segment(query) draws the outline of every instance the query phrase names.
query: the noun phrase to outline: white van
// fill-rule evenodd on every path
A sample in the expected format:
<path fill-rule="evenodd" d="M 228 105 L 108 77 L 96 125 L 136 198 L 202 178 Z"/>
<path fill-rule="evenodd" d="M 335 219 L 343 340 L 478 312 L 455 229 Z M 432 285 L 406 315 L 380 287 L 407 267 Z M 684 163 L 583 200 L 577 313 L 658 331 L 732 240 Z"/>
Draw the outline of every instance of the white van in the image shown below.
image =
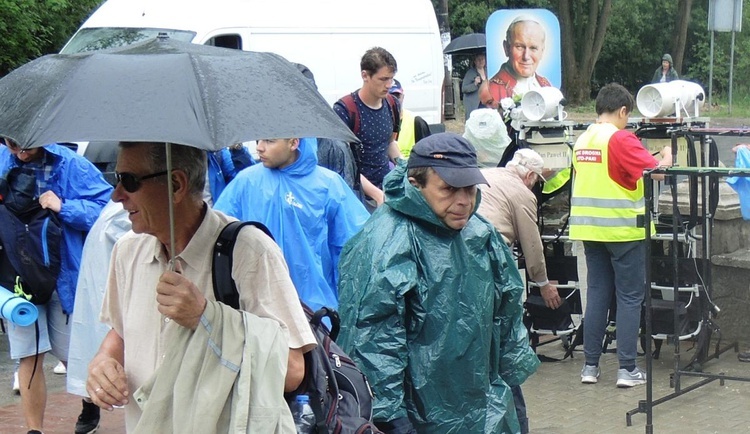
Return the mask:
<path fill-rule="evenodd" d="M 319 91 L 330 105 L 344 95 L 361 87 L 360 60 L 365 51 L 374 46 L 381 46 L 393 54 L 398 64 L 397 78 L 405 89 L 405 107 L 423 118 L 430 124 L 442 123 L 442 93 L 444 74 L 442 47 L 434 9 L 430 0 L 381 0 L 375 1 L 349 0 L 108 0 L 88 19 L 60 52 L 70 53 L 114 47 L 157 36 L 158 32 L 166 32 L 171 38 L 198 43 L 254 51 L 275 52 L 292 62 L 304 64 L 313 72 Z"/>

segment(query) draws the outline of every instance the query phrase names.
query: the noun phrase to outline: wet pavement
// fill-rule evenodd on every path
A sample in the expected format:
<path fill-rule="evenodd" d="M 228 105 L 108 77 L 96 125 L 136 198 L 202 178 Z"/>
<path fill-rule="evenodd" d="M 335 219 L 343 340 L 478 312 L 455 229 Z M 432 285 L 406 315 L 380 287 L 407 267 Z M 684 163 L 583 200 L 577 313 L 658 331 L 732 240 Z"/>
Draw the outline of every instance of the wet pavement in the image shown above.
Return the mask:
<path fill-rule="evenodd" d="M 45 358 L 44 363 L 45 376 L 48 387 L 48 399 L 45 415 L 45 434 L 73 434 L 77 418 L 81 411 L 81 397 L 65 393 L 65 375 L 58 375 L 53 373 L 53 368 L 59 361 L 49 353 Z M 21 407 L 21 396 L 12 391 L 14 364 L 9 355 L 8 342 L 7 337 L 0 332 L 0 434 L 25 434 L 27 431 Z M 101 426 L 97 433 L 106 434 L 124 434 L 124 411 L 116 410 L 112 412 L 102 412 Z"/>
<path fill-rule="evenodd" d="M 646 433 L 646 413 L 633 414 L 631 427 L 626 426 L 626 413 L 637 408 L 639 400 L 646 399 L 646 385 L 627 389 L 615 388 L 617 365 L 616 355 L 608 353 L 602 356 L 601 363 L 602 373 L 598 385 L 584 385 L 580 383 L 580 371 L 583 360 L 583 352 L 575 351 L 573 359 L 556 362 L 543 362 L 539 369 L 523 386 L 529 413 L 532 434 L 624 433 Z M 653 433 L 692 434 L 750 432 L 750 383 L 735 381 L 715 381 L 653 408 Z M 65 376 L 52 374 L 52 369 L 57 362 L 51 355 L 44 363 L 50 392 L 45 419 L 45 434 L 71 433 L 81 409 L 81 398 L 65 392 Z M 13 362 L 8 357 L 6 336 L 0 336 L 0 434 L 26 433 L 20 405 L 20 397 L 11 392 Z M 674 360 L 673 347 L 665 345 L 659 360 L 654 361 L 653 398 L 658 399 L 672 392 L 669 382 Z M 750 363 L 738 362 L 735 352 L 731 350 L 703 364 L 703 371 L 750 377 Z M 123 410 L 116 410 L 111 413 L 103 411 L 101 427 L 97 432 L 103 434 L 125 434 Z M 556 341 L 540 346 L 537 354 L 560 359 L 564 352 L 560 342 Z M 690 343 L 683 343 L 681 360 L 685 362 L 694 354 Z M 683 389 L 701 379 L 682 377 L 681 382 Z M 645 369 L 645 362 L 641 356 L 638 362 Z"/>
<path fill-rule="evenodd" d="M 531 434 L 552 433 L 646 433 L 646 413 L 633 414 L 631 418 L 632 426 L 627 426 L 625 413 L 638 408 L 639 400 L 646 400 L 646 385 L 621 390 L 615 386 L 618 364 L 616 354 L 606 353 L 600 359 L 601 375 L 597 384 L 580 384 L 580 372 L 583 362 L 582 347 L 580 351 L 576 351 L 573 359 L 542 363 L 538 371 L 523 386 L 530 415 Z M 652 420 L 653 433 L 731 433 L 750 432 L 750 382 L 724 381 L 723 385 L 717 380 L 653 407 Z M 670 385 L 670 376 L 674 368 L 674 346 L 663 345 L 659 359 L 653 361 L 653 401 L 675 392 Z M 739 362 L 732 348 L 715 359 L 704 362 L 702 372 L 750 377 L 750 363 Z M 559 341 L 538 347 L 537 353 L 560 359 L 565 354 Z M 685 366 L 694 353 L 691 342 L 681 345 L 681 366 Z M 698 378 L 680 376 L 681 390 L 702 380 Z M 645 360 L 641 355 L 636 362 L 645 370 Z"/>

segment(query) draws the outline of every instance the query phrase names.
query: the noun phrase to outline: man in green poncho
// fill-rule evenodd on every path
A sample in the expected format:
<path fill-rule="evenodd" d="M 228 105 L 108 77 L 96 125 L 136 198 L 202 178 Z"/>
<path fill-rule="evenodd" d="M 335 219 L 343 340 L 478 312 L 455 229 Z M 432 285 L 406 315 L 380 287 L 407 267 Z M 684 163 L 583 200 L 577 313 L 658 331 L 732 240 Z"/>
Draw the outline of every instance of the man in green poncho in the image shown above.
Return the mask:
<path fill-rule="evenodd" d="M 415 144 L 407 164 L 402 163 L 384 180 L 385 206 L 378 209 L 359 233 L 346 244 L 341 256 L 339 293 L 342 328 L 339 342 L 369 378 L 375 398 L 374 421 L 385 433 L 512 433 L 520 431 L 509 386 L 521 384 L 538 367 L 538 359 L 529 347 L 527 332 L 521 321 L 522 309 L 519 300 L 523 291 L 521 279 L 510 252 L 490 223 L 475 214 L 480 198 L 476 184 L 487 183 L 478 168 L 475 150 L 464 138 L 452 133 L 441 133 L 426 138 Z"/>

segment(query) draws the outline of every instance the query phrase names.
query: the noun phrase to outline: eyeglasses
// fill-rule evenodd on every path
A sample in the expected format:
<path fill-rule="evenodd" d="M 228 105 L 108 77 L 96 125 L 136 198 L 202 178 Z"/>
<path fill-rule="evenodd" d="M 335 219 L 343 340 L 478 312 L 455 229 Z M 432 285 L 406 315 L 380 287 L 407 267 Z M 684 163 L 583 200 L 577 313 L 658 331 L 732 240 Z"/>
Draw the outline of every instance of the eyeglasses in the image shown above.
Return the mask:
<path fill-rule="evenodd" d="M 134 193 L 140 189 L 142 182 L 148 179 L 157 177 L 165 175 L 169 172 L 163 171 L 161 172 L 155 173 L 139 177 L 132 173 L 126 172 L 121 173 L 119 172 L 115 172 L 115 178 L 118 183 L 122 184 L 123 188 L 129 193 Z"/>

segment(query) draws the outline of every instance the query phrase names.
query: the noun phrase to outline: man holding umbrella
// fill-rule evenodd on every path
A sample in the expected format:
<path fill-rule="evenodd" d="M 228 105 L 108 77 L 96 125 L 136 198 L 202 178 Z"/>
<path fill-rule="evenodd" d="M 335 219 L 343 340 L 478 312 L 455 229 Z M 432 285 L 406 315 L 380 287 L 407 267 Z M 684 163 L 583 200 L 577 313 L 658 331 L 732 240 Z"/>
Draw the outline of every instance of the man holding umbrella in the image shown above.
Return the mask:
<path fill-rule="evenodd" d="M 238 288 L 242 310 L 256 315 L 243 314 L 243 320 L 261 324 L 250 332 L 236 328 L 236 311 L 213 300 L 211 247 L 230 218 L 209 208 L 202 199 L 206 170 L 205 151 L 188 146 L 174 145 L 172 175 L 166 171 L 166 145 L 157 143 L 122 143 L 117 165 L 117 185 L 111 198 L 128 210 L 134 234 L 125 235 L 114 248 L 107 289 L 100 318 L 112 327 L 89 367 L 87 390 L 95 403 L 105 409 L 125 404 L 127 431 L 161 432 L 168 427 L 179 432 L 182 427 L 198 433 L 206 423 L 220 431 L 221 415 L 233 401 L 231 389 L 236 378 L 259 373 L 262 379 L 252 380 L 266 386 L 258 393 L 250 390 L 251 410 L 254 398 L 266 400 L 267 424 L 252 431 L 267 432 L 292 420 L 282 392 L 295 390 L 304 376 L 304 353 L 316 345 L 301 307 L 281 252 L 274 242 L 255 227 L 249 226 L 241 231 L 234 249 L 233 277 Z M 272 340 L 252 353 L 253 366 L 263 366 L 262 373 L 244 366 L 241 350 L 239 359 L 231 358 L 230 347 L 239 338 Z M 174 246 L 170 240 L 170 218 L 164 205 L 169 199 L 167 176 L 172 177 L 174 213 Z M 166 412 L 191 405 L 203 407 L 202 415 L 183 414 L 171 419 Z M 205 341 L 197 355 L 186 350 L 197 339 L 206 339 L 220 352 L 214 355 Z M 159 400 L 149 401 L 138 393 L 150 391 L 152 397 L 166 395 L 171 407 L 161 409 Z M 201 393 L 179 394 L 181 386 Z M 160 383 L 160 377 L 169 378 L 168 384 Z M 185 368 L 198 365 L 195 372 Z"/>
<path fill-rule="evenodd" d="M 272 53 L 243 52 L 182 42 L 163 36 L 113 50 L 95 51 L 74 56 L 49 55 L 36 59 L 0 79 L 0 134 L 17 138 L 23 150 L 55 141 L 126 141 L 117 163 L 118 184 L 112 197 L 126 209 L 135 233 L 124 236 L 114 249 L 102 318 L 113 326 L 92 362 L 86 388 L 95 403 L 104 408 L 126 404 L 127 429 L 134 430 L 140 419 L 143 432 L 210 432 L 221 429 L 231 411 L 226 381 L 250 375 L 251 388 L 261 387 L 260 393 L 250 392 L 248 408 L 258 408 L 254 398 L 269 398 L 266 422 L 291 423 L 291 416 L 281 393 L 299 383 L 304 372 L 303 353 L 316 345 L 277 245 L 252 226 L 242 229 L 235 247 L 233 275 L 240 294 L 241 313 L 213 300 L 210 248 L 230 218 L 208 208 L 201 198 L 206 176 L 206 151 L 264 137 L 292 137 L 298 134 L 352 141 L 356 138 L 288 61 Z M 192 368 L 205 361 L 207 377 L 177 368 L 189 356 Z M 261 357 L 261 377 L 241 367 L 243 362 Z M 145 384 L 162 400 L 149 400 L 134 391 Z M 183 408 L 201 408 L 202 412 L 183 412 L 172 418 L 170 412 Z M 245 343 L 259 350 L 242 358 Z M 195 390 L 221 392 L 223 396 L 196 394 Z M 198 339 L 201 351 L 186 351 Z M 270 428 L 253 426 L 253 432 L 272 432 Z M 281 112 L 287 116 L 285 123 L 274 122 Z M 242 324 L 258 325 L 247 334 Z M 143 416 L 135 400 L 145 401 Z M 179 385 L 185 393 L 172 393 Z M 165 146 L 165 142 L 189 145 Z M 174 159 L 166 156 L 174 148 Z"/>

